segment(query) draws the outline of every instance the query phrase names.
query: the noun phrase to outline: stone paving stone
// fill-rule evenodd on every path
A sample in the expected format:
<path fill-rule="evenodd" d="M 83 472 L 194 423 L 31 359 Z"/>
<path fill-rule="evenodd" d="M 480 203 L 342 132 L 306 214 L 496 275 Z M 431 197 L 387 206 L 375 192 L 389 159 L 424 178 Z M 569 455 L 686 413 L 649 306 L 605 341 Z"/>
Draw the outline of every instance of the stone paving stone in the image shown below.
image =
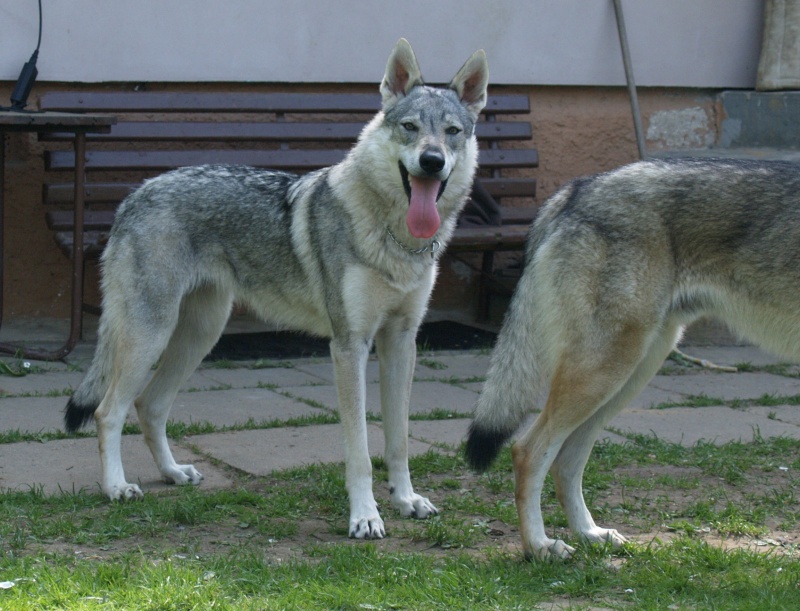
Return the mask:
<path fill-rule="evenodd" d="M 489 356 L 484 354 L 446 354 L 436 353 L 430 354 L 418 353 L 414 376 L 416 380 L 447 379 L 453 378 L 466 379 L 474 377 L 484 377 L 488 368 Z M 295 362 L 295 367 L 300 370 L 333 383 L 333 366 L 329 359 L 323 359 L 316 362 Z M 373 353 L 367 363 L 366 376 L 367 383 L 379 382 L 379 364 L 377 358 Z M 430 363 L 434 362 L 446 366 L 440 369 L 426 365 L 422 361 Z"/>
<path fill-rule="evenodd" d="M 77 388 L 85 374 L 81 372 L 58 371 L 43 373 L 33 373 L 25 376 L 17 377 L 6 375 L 0 376 L 0 398 L 4 395 L 16 395 L 43 394 Z"/>
<path fill-rule="evenodd" d="M 456 411 L 463 413 L 472 413 L 476 396 L 473 392 L 448 384 L 437 382 L 415 382 L 412 387 L 410 407 L 410 413 L 415 414 L 429 412 L 434 409 L 444 409 Z M 281 389 L 300 399 L 306 399 L 322 405 L 332 410 L 338 409 L 338 402 L 335 387 L 331 386 L 312 386 L 310 387 L 294 387 Z M 367 384 L 366 393 L 366 408 L 368 412 L 376 415 L 380 415 L 380 389 L 377 383 Z"/>
<path fill-rule="evenodd" d="M 435 420 L 431 421 L 415 421 L 413 420 L 409 422 L 409 435 L 414 439 L 434 445 L 437 444 L 444 444 L 448 446 L 452 449 L 457 449 L 466 438 L 468 429 L 471 419 L 465 419 L 460 419 Z"/>
<path fill-rule="evenodd" d="M 330 359 L 320 359 L 303 361 L 299 360 L 295 362 L 295 368 L 300 371 L 304 372 L 320 379 L 330 384 L 334 384 L 334 373 L 332 363 Z M 379 365 L 376 357 L 372 354 L 367 362 L 366 371 L 366 379 L 367 383 L 374 383 L 379 381 Z"/>
<path fill-rule="evenodd" d="M 625 409 L 643 409 L 650 408 L 667 403 L 673 403 L 686 401 L 688 396 L 679 392 L 665 390 L 649 385 L 648 385 L 627 405 Z"/>
<path fill-rule="evenodd" d="M 457 418 L 453 419 L 428 421 L 409 421 L 409 435 L 415 439 L 434 445 L 443 444 L 454 450 L 459 448 L 462 442 L 466 441 L 469 425 L 472 419 L 464 419 Z M 603 431 L 598 438 L 598 442 L 607 441 L 615 443 L 624 443 L 628 441 L 625 437 L 609 431 Z M 531 417 L 524 425 L 520 427 L 513 439 L 516 439 L 526 431 L 533 422 Z"/>
<path fill-rule="evenodd" d="M 30 433 L 63 431 L 63 411 L 68 399 L 64 397 L 14 397 L 0 399 L 0 431 L 17 431 Z"/>
<path fill-rule="evenodd" d="M 51 441 L 47 443 L 27 442 L 0 445 L 0 490 L 25 490 L 41 486 L 46 494 L 70 493 L 80 491 L 99 494 L 101 473 L 97 440 L 90 438 Z M 141 435 L 122 437 L 123 464 L 128 482 L 137 483 L 145 491 L 163 490 L 172 487 L 161 481 L 160 475 Z M 192 463 L 205 477 L 201 485 L 206 489 L 230 488 L 235 483 L 223 470 L 180 444 L 170 443 L 178 464 Z"/>
<path fill-rule="evenodd" d="M 784 405 L 786 406 L 755 406 L 747 407 L 744 411 L 766 418 L 773 419 L 788 425 L 800 427 L 800 406 Z"/>
<path fill-rule="evenodd" d="M 226 384 L 236 388 L 254 388 L 260 385 L 265 386 L 297 386 L 323 384 L 330 384 L 327 380 L 294 368 L 282 368 L 267 368 L 251 369 L 247 368 L 225 369 L 202 369 L 197 372 L 202 377 L 213 381 L 217 386 Z"/>
<path fill-rule="evenodd" d="M 238 469 L 254 475 L 264 476 L 274 471 L 303 465 L 344 462 L 343 433 L 340 424 L 243 431 L 232 433 L 218 433 L 193 437 L 190 442 L 204 453 Z M 368 443 L 371 456 L 383 455 L 384 446 L 383 431 L 377 425 L 368 425 Z M 429 444 L 410 439 L 409 444 L 409 455 L 423 454 L 431 448 Z"/>
<path fill-rule="evenodd" d="M 633 399 L 626 408 L 629 409 L 638 409 L 654 407 L 668 402 L 670 403 L 684 401 L 687 399 L 686 395 L 676 392 L 668 391 L 648 386 L 640 392 L 638 396 Z M 478 394 L 483 390 L 483 383 L 467 383 L 465 384 L 459 384 L 458 386 Z"/>
<path fill-rule="evenodd" d="M 179 393 L 170 413 L 170 420 L 184 422 L 209 422 L 217 426 L 242 424 L 251 419 L 257 422 L 278 420 L 283 421 L 294 418 L 324 414 L 324 411 L 286 397 L 267 389 L 251 388 L 253 389 L 233 389 L 225 391 L 206 391 Z"/>
<path fill-rule="evenodd" d="M 613 419 L 608 427 L 626 433 L 636 433 L 650 436 L 655 435 L 658 439 L 691 447 L 701 440 L 718 444 L 734 441 L 751 442 L 756 435 L 756 431 L 764 438 L 783 436 L 800 439 L 800 428 L 788 426 L 784 423 L 741 410 L 721 406 L 719 407 L 687 408 L 673 408 L 657 410 L 632 410 L 622 412 Z"/>
<path fill-rule="evenodd" d="M 800 394 L 800 379 L 762 373 L 741 372 L 737 373 L 707 373 L 670 376 L 657 376 L 650 382 L 650 386 L 668 391 L 681 393 L 687 395 L 697 395 L 704 394 L 710 397 L 717 397 L 727 401 L 738 399 L 747 399 L 758 398 L 765 394 L 776 395 L 793 395 Z"/>
<path fill-rule="evenodd" d="M 754 346 L 691 346 L 682 349 L 686 354 L 694 357 L 708 360 L 717 365 L 734 365 L 742 363 L 749 363 L 754 366 L 761 366 L 780 363 L 793 362 L 784 358 L 777 357 Z"/>
<path fill-rule="evenodd" d="M 431 379 L 461 379 L 484 378 L 489 367 L 489 354 L 478 354 L 468 353 L 466 354 L 436 354 L 430 355 L 418 354 L 415 372 L 415 378 L 420 380 Z M 434 363 L 443 368 L 430 367 Z"/>

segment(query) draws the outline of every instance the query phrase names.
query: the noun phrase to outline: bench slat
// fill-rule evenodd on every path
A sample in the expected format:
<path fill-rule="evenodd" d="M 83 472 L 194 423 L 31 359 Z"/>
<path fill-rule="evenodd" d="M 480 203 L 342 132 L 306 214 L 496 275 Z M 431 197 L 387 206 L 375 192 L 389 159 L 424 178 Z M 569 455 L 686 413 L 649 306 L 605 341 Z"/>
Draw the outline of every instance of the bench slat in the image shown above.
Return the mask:
<path fill-rule="evenodd" d="M 137 112 L 217 112 L 326 113 L 374 113 L 380 110 L 381 98 L 377 93 L 363 94 L 353 93 L 267 93 L 227 92 L 223 93 L 207 92 L 194 93 L 178 92 L 49 92 L 40 96 L 39 105 L 41 110 L 73 112 L 107 112 L 114 113 Z M 483 113 L 522 114 L 531 111 L 528 96 L 509 94 L 490 95 Z"/>
<path fill-rule="evenodd" d="M 448 251 L 456 252 L 520 250 L 524 245 L 529 229 L 529 224 L 470 227 L 459 228 L 454 233 L 447 247 Z"/>
<path fill-rule="evenodd" d="M 108 231 L 112 226 L 116 212 L 112 210 L 87 210 L 84 214 L 84 231 Z M 503 208 L 502 213 L 502 224 L 507 225 L 530 224 L 539 209 L 535 207 L 526 207 L 522 208 Z M 46 219 L 48 228 L 54 231 L 71 231 L 74 226 L 74 212 L 67 210 L 51 210 L 46 213 Z"/>
<path fill-rule="evenodd" d="M 115 215 L 115 211 L 111 210 L 98 211 L 92 210 L 88 210 L 84 212 L 84 231 L 109 231 L 113 223 Z M 59 232 L 67 231 L 71 232 L 74 227 L 74 215 L 73 211 L 61 210 L 51 210 L 46 213 L 46 221 L 49 229 Z"/>
<path fill-rule="evenodd" d="M 291 93 L 201 92 L 194 93 L 180 92 L 49 92 L 40 96 L 40 109 L 76 112 L 109 112 L 116 113 L 137 112 L 160 113 L 176 112 L 185 113 L 199 112 L 258 113 L 322 113 L 350 113 L 355 112 L 374 113 L 380 110 L 380 96 L 376 94 L 340 93 Z"/>
<path fill-rule="evenodd" d="M 518 250 L 524 246 L 530 223 L 523 224 L 510 224 L 499 226 L 465 227 L 455 231 L 448 245 L 448 250 L 453 252 Z M 84 251 L 87 256 L 96 256 L 100 254 L 108 239 L 108 223 L 100 223 L 92 214 L 87 214 L 85 220 Z M 72 213 L 65 212 L 63 218 L 56 214 L 47 215 L 53 221 L 51 229 L 55 231 L 56 242 L 65 254 L 71 255 L 73 242 L 71 219 Z M 105 213 L 113 217 L 113 211 Z"/>
<path fill-rule="evenodd" d="M 181 150 L 159 151 L 89 151 L 86 155 L 86 171 L 115 170 L 160 171 L 178 167 L 211 164 L 239 164 L 283 170 L 312 170 L 333 165 L 342 160 L 348 151 L 335 149 L 325 150 Z M 479 166 L 485 168 L 507 168 L 534 167 L 539 164 L 537 150 L 523 149 L 491 149 L 479 151 Z M 74 167 L 74 154 L 69 151 L 46 151 L 45 156 L 45 169 L 56 171 L 72 171 Z"/>
<path fill-rule="evenodd" d="M 85 258 L 96 258 L 100 256 L 108 240 L 108 231 L 84 231 L 84 241 L 83 250 Z M 61 250 L 67 257 L 72 258 L 74 250 L 74 243 L 72 231 L 54 232 L 54 239 Z"/>
<path fill-rule="evenodd" d="M 253 141 L 292 142 L 355 141 L 367 123 L 361 122 L 183 122 L 178 121 L 164 122 L 120 122 L 106 134 L 87 134 L 87 140 L 98 141 L 183 141 L 187 142 L 204 141 Z M 525 122 L 479 122 L 476 127 L 476 136 L 482 140 L 529 140 L 532 136 L 530 124 Z M 70 133 L 42 133 L 39 139 L 43 141 L 72 141 L 75 137 Z"/>
<path fill-rule="evenodd" d="M 85 201 L 88 205 L 107 204 L 115 204 L 119 202 L 139 186 L 141 182 L 116 183 L 112 182 L 87 182 L 85 186 Z M 536 178 L 481 178 L 481 183 L 493 197 L 534 197 L 536 193 Z M 43 201 L 48 205 L 69 205 L 73 202 L 74 183 L 54 183 L 44 185 Z"/>
<path fill-rule="evenodd" d="M 108 133 L 101 138 L 87 137 L 87 140 L 102 141 L 146 142 L 151 141 L 182 141 L 186 142 L 207 141 L 271 141 L 278 142 L 287 141 L 308 142 L 323 141 L 354 141 L 365 126 L 364 122 L 337 123 L 331 122 L 302 122 L 291 123 L 269 122 L 260 123 L 252 122 L 142 122 L 119 123 Z M 74 137 L 68 133 L 42 134 L 41 141 L 71 141 Z"/>

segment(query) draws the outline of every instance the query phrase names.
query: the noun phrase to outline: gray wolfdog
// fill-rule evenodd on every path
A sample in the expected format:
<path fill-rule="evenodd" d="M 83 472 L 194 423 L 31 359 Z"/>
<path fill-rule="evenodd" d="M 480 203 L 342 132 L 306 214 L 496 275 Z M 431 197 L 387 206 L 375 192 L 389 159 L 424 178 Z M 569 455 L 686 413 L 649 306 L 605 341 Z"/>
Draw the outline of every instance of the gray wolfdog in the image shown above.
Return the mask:
<path fill-rule="evenodd" d="M 178 169 L 147 182 L 121 204 L 103 258 L 103 307 L 96 354 L 87 374 L 66 407 L 66 430 L 74 431 L 92 418 L 96 419 L 102 469 L 102 489 L 112 500 L 142 497 L 140 487 L 125 480 L 120 449 L 122 427 L 131 406 L 135 405 L 144 437 L 165 482 L 198 484 L 203 476 L 191 465 L 177 465 L 167 443 L 165 425 L 177 391 L 219 338 L 235 301 L 281 326 L 330 338 L 345 448 L 346 484 L 350 501 L 349 535 L 356 538 L 381 538 L 386 534 L 373 493 L 365 414 L 365 365 L 374 339 L 380 363 L 380 388 L 391 503 L 402 515 L 425 518 L 438 512 L 431 502 L 413 491 L 407 464 L 408 406 L 416 354 L 415 339 L 435 280 L 437 263 L 471 187 L 478 151 L 473 129 L 486 100 L 488 68 L 482 49 L 471 56 L 446 88 L 425 87 L 411 46 L 402 38 L 391 53 L 380 89 L 383 105 L 341 164 L 302 176 L 247 167 L 205 166 Z M 146 385 L 149 370 L 160 358 L 160 365 Z"/>
<path fill-rule="evenodd" d="M 505 441 L 511 437 L 537 401 L 543 401 L 543 411 L 512 448 L 516 498 L 523 549 L 527 557 L 562 558 L 572 555 L 573 547 L 546 536 L 539 499 L 549 469 L 571 530 L 584 540 L 621 545 L 626 539 L 616 531 L 596 526 L 582 496 L 582 476 L 593 445 L 602 428 L 649 382 L 679 339 L 685 325 L 702 316 L 718 317 L 740 335 L 781 356 L 800 358 L 800 166 L 791 163 L 688 159 L 638 162 L 607 173 L 572 181 L 549 199 L 529 232 L 523 273 L 493 353 L 484 389 L 477 403 L 465 451 L 470 464 L 478 470 L 487 468 Z"/>

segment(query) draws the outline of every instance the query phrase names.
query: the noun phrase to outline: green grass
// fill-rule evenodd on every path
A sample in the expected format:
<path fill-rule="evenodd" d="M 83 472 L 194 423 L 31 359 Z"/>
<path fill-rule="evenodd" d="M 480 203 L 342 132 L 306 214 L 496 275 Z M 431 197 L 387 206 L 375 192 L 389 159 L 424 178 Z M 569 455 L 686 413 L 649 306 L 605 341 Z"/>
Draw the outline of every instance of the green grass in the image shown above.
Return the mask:
<path fill-rule="evenodd" d="M 402 519 L 389 505 L 387 465 L 382 458 L 372 459 L 377 496 L 389 535 L 376 543 L 347 540 L 348 503 L 343 465 L 310 465 L 256 478 L 231 471 L 232 489 L 168 488 L 132 503 L 111 503 L 95 492 L 69 490 L 47 497 L 38 489 L 0 494 L 0 609 L 355 609 L 538 609 L 561 608 L 656 609 L 800 609 L 800 446 L 795 439 L 774 439 L 717 446 L 703 441 L 689 449 L 646 435 L 628 435 L 628 444 L 598 443 L 586 470 L 583 489 L 596 522 L 618 529 L 638 541 L 615 550 L 572 539 L 549 477 L 546 481 L 542 501 L 548 535 L 566 539 L 578 552 L 566 562 L 527 563 L 521 555 L 509 449 L 502 451 L 494 467 L 481 476 L 468 471 L 459 453 L 430 452 L 410 459 L 416 490 L 432 499 L 441 513 L 426 521 Z M 192 445 L 192 436 L 215 432 L 338 423 L 336 412 L 311 400 L 305 402 L 324 410 L 320 415 L 289 420 L 251 421 L 232 427 L 218 427 L 208 422 L 168 423 L 168 437 Z M 800 396 L 764 396 L 743 402 L 698 395 L 661 407 L 756 406 L 800 405 Z M 0 433 L 0 443 L 63 439 L 63 432 Z M 800 378 L 796 365 L 758 366 L 739 364 L 740 371 L 765 371 Z M 463 417 L 458 412 L 439 410 L 412 419 L 441 420 Z M 418 359 L 422 368 L 445 370 L 433 354 Z M 291 367 L 289 362 L 260 361 L 252 368 Z M 443 381 L 458 386 L 484 379 L 451 377 Z M 139 434 L 139 426 L 128 424 L 124 434 Z M 232 363 L 221 362 L 206 367 L 227 369 Z M 8 375 L 24 371 L 18 361 Z M 55 390 L 54 397 L 72 392 Z"/>
<path fill-rule="evenodd" d="M 800 568 L 797 538 L 776 543 L 777 531 L 797 534 L 800 529 L 800 504 L 797 494 L 800 448 L 794 440 L 776 439 L 685 448 L 645 436 L 633 436 L 628 444 L 599 443 L 586 470 L 584 492 L 596 519 L 640 538 L 616 551 L 570 539 L 548 477 L 542 502 L 548 531 L 576 545 L 577 555 L 565 562 L 527 563 L 521 557 L 509 451 L 505 448 L 492 470 L 480 476 L 468 471 L 460 455 L 432 452 L 411 458 L 410 466 L 418 492 L 431 496 L 441 513 L 429 521 L 403 520 L 388 505 L 386 462 L 379 458 L 372 461 L 378 498 L 389 533 L 386 539 L 372 543 L 346 539 L 348 505 L 342 464 L 312 465 L 283 471 L 261 478 L 230 474 L 237 483 L 233 489 L 170 488 L 134 503 L 110 503 L 99 494 L 71 491 L 47 497 L 38 489 L 0 494 L 0 583 L 0 609 L 532 609 L 536 604 L 629 609 L 800 609 Z M 173 430 L 171 435 L 188 438 L 204 430 Z"/>

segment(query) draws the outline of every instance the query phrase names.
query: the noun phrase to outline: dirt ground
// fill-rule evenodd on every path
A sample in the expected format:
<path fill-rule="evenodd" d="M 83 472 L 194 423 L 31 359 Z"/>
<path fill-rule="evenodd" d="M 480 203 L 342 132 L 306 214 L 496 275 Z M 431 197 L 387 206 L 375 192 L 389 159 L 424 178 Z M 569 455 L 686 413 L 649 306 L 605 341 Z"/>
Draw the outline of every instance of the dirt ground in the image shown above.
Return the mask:
<path fill-rule="evenodd" d="M 732 485 L 719 478 L 709 476 L 696 468 L 656 465 L 644 467 L 633 466 L 616 469 L 614 480 L 607 489 L 586 498 L 598 524 L 617 529 L 631 540 L 642 545 L 666 543 L 684 533 L 725 549 L 745 548 L 754 551 L 794 555 L 800 553 L 800 526 L 796 520 L 788 531 L 784 526 L 793 520 L 770 516 L 756 535 L 738 535 L 720 531 L 718 524 L 692 519 L 691 512 L 699 503 L 714 507 L 718 513 L 731 505 L 750 511 L 755 499 L 770 495 L 771 491 L 791 489 L 794 483 L 792 474 L 780 470 L 763 473 L 748 473 L 744 482 Z M 212 523 L 172 526 L 165 535 L 150 540 L 137 537 L 116 540 L 101 546 L 81 545 L 60 541 L 45 544 L 37 549 L 58 553 L 74 554 L 83 558 L 105 559 L 132 550 L 159 550 L 174 548 L 181 554 L 204 556 L 224 554 L 244 546 L 261 549 L 265 564 L 312 560 L 326 555 L 318 553 L 322 546 L 347 543 L 345 517 L 321 517 L 310 513 L 296 521 L 296 533 L 285 536 L 269 534 L 269 529 L 256 529 L 233 519 Z M 423 521 L 404 520 L 389 509 L 388 494 L 377 488 L 378 503 L 382 506 L 388 534 L 385 539 L 371 542 L 382 552 L 445 555 L 457 551 L 483 557 L 489 551 L 507 553 L 522 560 L 522 551 L 517 526 L 499 520 L 490 515 L 472 515 L 448 508 L 448 496 L 457 493 L 436 485 L 424 491 L 440 509 L 443 518 L 461 520 L 464 525 L 474 525 L 479 533 L 471 545 L 464 547 L 433 543 L 425 535 Z M 486 502 L 482 506 L 489 507 L 501 500 L 513 501 L 513 494 L 490 492 L 475 474 L 468 473 L 458 478 L 464 490 Z M 253 492 L 268 493 L 272 483 L 262 480 L 244 484 Z M 547 526 L 551 536 L 570 539 L 565 527 Z M 552 501 L 542 503 L 546 519 L 559 511 Z M 800 515 L 798 500 L 793 497 L 785 510 L 795 516 Z M 264 516 L 279 532 L 288 519 Z M 624 482 L 648 482 L 647 487 L 628 485 Z M 624 558 L 614 557 L 610 563 L 626 562 Z M 679 486 L 658 482 L 679 482 Z M 362 541 L 349 541 L 353 545 L 361 545 Z"/>

